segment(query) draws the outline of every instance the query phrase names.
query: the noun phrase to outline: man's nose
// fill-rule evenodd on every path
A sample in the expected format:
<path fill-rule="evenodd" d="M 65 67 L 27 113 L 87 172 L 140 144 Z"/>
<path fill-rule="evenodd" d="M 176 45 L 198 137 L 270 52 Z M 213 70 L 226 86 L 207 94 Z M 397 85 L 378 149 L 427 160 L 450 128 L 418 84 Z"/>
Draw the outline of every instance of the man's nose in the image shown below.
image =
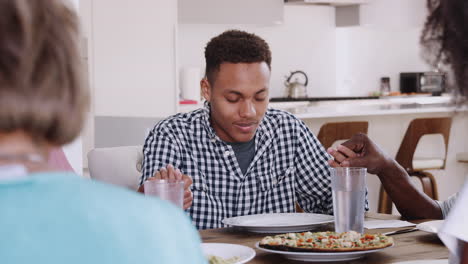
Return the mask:
<path fill-rule="evenodd" d="M 255 117 L 256 113 L 255 105 L 253 103 L 249 101 L 245 101 L 241 106 L 240 112 L 240 116 L 243 118 L 250 118 Z"/>

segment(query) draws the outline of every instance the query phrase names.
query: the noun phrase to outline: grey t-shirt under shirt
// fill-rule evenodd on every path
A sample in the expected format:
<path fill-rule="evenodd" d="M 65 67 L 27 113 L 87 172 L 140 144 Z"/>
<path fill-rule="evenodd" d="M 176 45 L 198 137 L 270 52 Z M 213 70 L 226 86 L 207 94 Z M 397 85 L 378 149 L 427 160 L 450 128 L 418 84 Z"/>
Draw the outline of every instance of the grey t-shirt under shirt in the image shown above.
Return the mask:
<path fill-rule="evenodd" d="M 254 138 L 247 142 L 243 142 L 237 143 L 225 142 L 228 144 L 232 147 L 235 154 L 240 167 L 243 174 L 245 174 L 247 170 L 255 155 L 255 136 Z"/>

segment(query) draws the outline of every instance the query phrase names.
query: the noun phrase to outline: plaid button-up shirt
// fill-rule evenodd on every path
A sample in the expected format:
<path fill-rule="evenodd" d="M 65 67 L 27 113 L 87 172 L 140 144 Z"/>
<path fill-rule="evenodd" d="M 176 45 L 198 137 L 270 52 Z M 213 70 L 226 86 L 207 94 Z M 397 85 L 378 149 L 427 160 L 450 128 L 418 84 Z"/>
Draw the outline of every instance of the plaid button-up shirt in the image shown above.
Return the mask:
<path fill-rule="evenodd" d="M 253 214 L 295 212 L 295 201 L 307 212 L 333 214 L 329 167 L 327 163 L 329 156 L 317 139 L 301 120 L 284 111 L 268 109 L 256 132 L 255 143 L 255 155 L 246 173 L 242 173 L 232 148 L 218 137 L 210 124 L 210 108 L 207 103 L 204 108 L 188 113 L 177 114 L 158 123 L 147 137 L 144 147 L 143 173 L 140 184 L 166 165 L 171 164 L 193 178 L 191 189 L 193 193 L 193 204 L 188 211 L 195 225 L 200 229 L 224 227 L 220 220 L 230 217 Z"/>

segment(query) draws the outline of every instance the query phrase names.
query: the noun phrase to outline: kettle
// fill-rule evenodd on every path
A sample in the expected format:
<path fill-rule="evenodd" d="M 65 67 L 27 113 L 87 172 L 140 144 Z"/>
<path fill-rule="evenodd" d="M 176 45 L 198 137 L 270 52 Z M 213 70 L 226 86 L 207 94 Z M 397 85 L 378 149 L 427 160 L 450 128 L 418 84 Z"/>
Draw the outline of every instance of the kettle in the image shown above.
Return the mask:
<path fill-rule="evenodd" d="M 287 79 L 285 80 L 284 85 L 286 86 L 287 96 L 289 98 L 303 98 L 307 97 L 307 89 L 306 87 L 308 83 L 308 78 L 306 74 L 302 71 L 293 71 L 289 76 L 286 76 Z M 304 76 L 305 82 L 303 83 L 299 82 L 297 78 L 294 79 L 294 81 L 291 81 L 292 77 L 297 74 L 301 74 Z"/>

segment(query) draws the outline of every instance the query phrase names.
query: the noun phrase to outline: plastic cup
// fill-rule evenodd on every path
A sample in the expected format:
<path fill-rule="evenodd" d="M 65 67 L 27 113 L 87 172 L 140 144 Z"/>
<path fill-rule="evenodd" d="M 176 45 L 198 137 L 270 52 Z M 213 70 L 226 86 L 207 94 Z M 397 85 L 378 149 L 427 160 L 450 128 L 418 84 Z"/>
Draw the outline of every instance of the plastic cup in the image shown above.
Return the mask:
<path fill-rule="evenodd" d="M 366 176 L 367 168 L 342 168 L 331 168 L 331 176 L 334 214 L 335 220 L 335 231 L 338 232 L 357 231 L 355 232 L 363 233 L 366 188 Z"/>
<path fill-rule="evenodd" d="M 181 208 L 183 208 L 184 183 L 183 181 L 178 181 L 163 179 L 155 179 L 153 180 L 149 180 L 144 183 L 144 189 L 145 195 L 154 196 L 158 197 L 163 200 L 169 201 Z"/>

